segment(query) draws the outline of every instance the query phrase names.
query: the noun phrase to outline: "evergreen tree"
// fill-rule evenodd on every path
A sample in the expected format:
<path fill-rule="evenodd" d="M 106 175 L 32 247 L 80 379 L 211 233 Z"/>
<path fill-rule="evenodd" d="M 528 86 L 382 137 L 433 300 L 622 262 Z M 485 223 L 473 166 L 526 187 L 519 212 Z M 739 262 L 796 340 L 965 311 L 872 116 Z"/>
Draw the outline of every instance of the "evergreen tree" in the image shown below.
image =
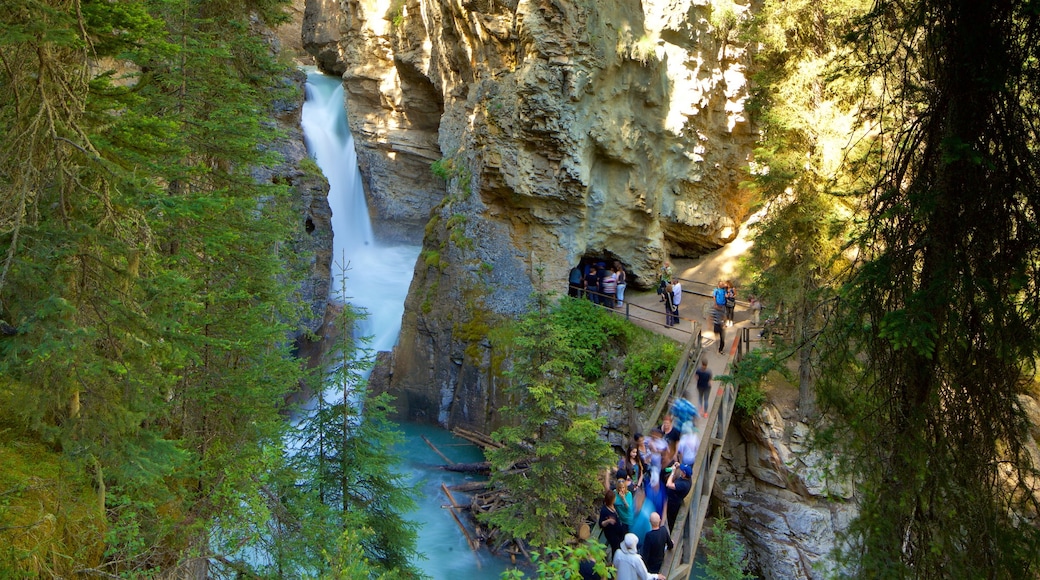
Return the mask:
<path fill-rule="evenodd" d="M 0 398 L 4 424 L 16 426 L 20 437 L 41 441 L 93 476 L 97 506 L 108 524 L 56 538 L 56 552 L 75 553 L 75 544 L 105 544 L 103 561 L 55 557 L 48 573 L 65 575 L 84 567 L 127 574 L 180 569 L 182 574 L 203 573 L 207 563 L 226 563 L 267 524 L 268 514 L 261 483 L 267 470 L 278 465 L 283 422 L 278 412 L 285 393 L 296 385 L 300 371 L 285 342 L 298 314 L 287 289 L 293 286 L 279 252 L 294 228 L 282 186 L 256 183 L 250 168 L 273 161 L 263 148 L 275 134 L 264 118 L 279 90 L 281 69 L 249 23 L 251 18 L 275 22 L 282 2 L 239 3 L 138 1 L 18 0 L 0 12 L 0 123 L 10 137 L 0 144 L 0 215 L 0 317 L 6 337 L 0 341 Z"/>
<path fill-rule="evenodd" d="M 493 467 L 491 479 L 493 484 L 508 491 L 513 503 L 489 513 L 490 523 L 537 546 L 559 545 L 575 535 L 579 525 L 592 513 L 593 503 L 602 496 L 601 473 L 613 457 L 610 447 L 599 435 L 603 420 L 593 419 L 578 409 L 598 397 L 598 389 L 584 378 L 581 364 L 590 357 L 578 336 L 582 330 L 554 320 L 548 296 L 539 293 L 534 299 L 534 307 L 518 323 L 513 340 L 507 390 L 510 400 L 506 415 L 515 418 L 515 424 L 498 429 L 492 436 L 504 446 L 487 452 Z"/>
<path fill-rule="evenodd" d="M 355 325 L 364 315 L 348 303 L 342 306 L 337 316 L 336 338 L 322 367 L 332 372 L 317 382 L 313 403 L 317 406 L 300 421 L 290 462 L 295 480 L 286 481 L 284 494 L 293 517 L 279 524 L 299 523 L 276 531 L 274 540 L 285 546 L 276 550 L 281 556 L 280 566 L 300 570 L 317 570 L 337 576 L 337 565 L 363 565 L 376 573 L 392 573 L 393 577 L 419 577 L 420 573 L 415 566 L 417 525 L 403 518 L 402 513 L 415 508 L 414 490 L 407 485 L 403 476 L 394 471 L 399 462 L 393 448 L 403 440 L 400 433 L 389 419 L 391 399 L 386 392 L 375 397 L 368 393 L 366 377 L 374 362 L 367 338 L 354 336 Z M 357 546 L 341 550 L 334 562 L 328 562 L 325 551 L 346 533 Z M 302 526 L 312 526 L 303 538 L 295 538 Z"/>
<path fill-rule="evenodd" d="M 847 53 L 840 38 L 851 16 L 864 11 L 867 3 L 860 0 L 833 3 L 766 1 L 750 25 L 750 35 L 760 43 L 756 59 L 756 92 L 752 107 L 763 134 L 755 153 L 756 170 L 753 186 L 766 211 L 753 227 L 754 242 L 744 266 L 753 281 L 753 290 L 777 318 L 780 326 L 786 330 L 773 357 L 780 362 L 794 355 L 798 363 L 799 409 L 802 418 L 813 414 L 815 407 L 813 372 L 818 365 L 816 344 L 826 322 L 840 274 L 846 266 L 842 251 L 852 207 L 844 198 L 856 184 L 849 170 L 849 161 L 864 156 L 863 130 L 855 130 L 856 85 L 831 80 L 839 59 Z"/>
<path fill-rule="evenodd" d="M 705 575 L 712 580 L 752 580 L 755 576 L 745 573 L 743 566 L 744 550 L 737 540 L 736 534 L 728 529 L 728 519 L 719 516 L 712 526 L 711 535 L 705 539 L 705 546 L 707 564 L 705 568 Z"/>
<path fill-rule="evenodd" d="M 869 190 L 866 220 L 859 235 L 857 268 L 843 291 L 842 320 L 831 337 L 820 401 L 840 420 L 832 436 L 843 442 L 862 484 L 861 512 L 847 539 L 845 555 L 864 578 L 1027 578 L 1040 574 L 1040 531 L 1034 519 L 1038 509 L 1035 468 L 1024 447 L 1029 428 L 1019 397 L 1032 383 L 1040 347 L 1040 290 L 1037 266 L 1040 255 L 1040 231 L 1036 227 L 1040 194 L 1040 158 L 1036 155 L 1039 82 L 1036 65 L 1040 48 L 1040 13 L 1033 2 L 977 2 L 962 0 L 917 0 L 910 2 L 879 1 L 852 35 L 862 66 L 855 70 L 879 96 L 867 113 L 882 146 L 882 172 Z"/>

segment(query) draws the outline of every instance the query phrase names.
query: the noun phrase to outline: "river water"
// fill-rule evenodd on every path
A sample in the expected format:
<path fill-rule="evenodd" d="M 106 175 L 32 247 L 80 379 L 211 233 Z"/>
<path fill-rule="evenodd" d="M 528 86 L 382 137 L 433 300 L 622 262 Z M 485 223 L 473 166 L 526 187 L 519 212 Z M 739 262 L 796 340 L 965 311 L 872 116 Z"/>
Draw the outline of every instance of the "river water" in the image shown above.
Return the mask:
<path fill-rule="evenodd" d="M 382 246 L 375 243 L 371 223 L 357 166 L 356 153 L 346 120 L 341 79 L 324 75 L 311 68 L 307 72 L 307 97 L 302 114 L 302 123 L 308 148 L 330 183 L 328 199 L 332 211 L 334 236 L 333 296 L 367 310 L 368 317 L 357 330 L 359 335 L 372 337 L 371 348 L 376 351 L 390 351 L 396 343 L 400 332 L 405 299 L 420 246 Z M 449 511 L 441 506 L 449 503 L 440 486 L 461 483 L 473 477 L 439 470 L 443 460 L 421 439 L 424 435 L 443 453 L 455 462 L 473 462 L 483 460 L 481 450 L 435 425 L 405 424 L 400 426 L 406 440 L 396 449 L 401 459 L 400 471 L 417 489 L 417 509 L 405 517 L 420 524 L 418 546 L 424 558 L 416 564 L 434 580 L 496 579 L 510 565 L 506 559 L 473 552 Z M 464 503 L 466 497 L 459 493 L 455 499 Z"/>

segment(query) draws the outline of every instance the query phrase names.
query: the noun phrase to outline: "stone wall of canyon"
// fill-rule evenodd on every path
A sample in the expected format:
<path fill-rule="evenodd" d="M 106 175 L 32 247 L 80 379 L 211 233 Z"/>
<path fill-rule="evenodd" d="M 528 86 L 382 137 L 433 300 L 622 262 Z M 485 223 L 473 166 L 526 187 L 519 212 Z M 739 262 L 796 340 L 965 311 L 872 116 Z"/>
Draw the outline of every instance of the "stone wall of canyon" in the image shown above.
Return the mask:
<path fill-rule="evenodd" d="M 709 0 L 391 0 L 307 0 L 303 43 L 324 71 L 343 76 L 348 98 L 348 116 L 377 233 L 381 240 L 422 240 L 424 250 L 413 279 L 400 342 L 384 375 L 404 415 L 485 430 L 495 427 L 496 386 L 487 370 L 492 353 L 481 332 L 497 317 L 521 313 L 531 292 L 542 285 L 561 289 L 569 269 L 585 256 L 622 261 L 636 285 L 648 283 L 669 255 L 696 255 L 731 240 L 747 208 L 739 183 L 745 179 L 754 134 L 744 113 L 746 53 L 730 32 L 713 26 L 713 8 Z"/>

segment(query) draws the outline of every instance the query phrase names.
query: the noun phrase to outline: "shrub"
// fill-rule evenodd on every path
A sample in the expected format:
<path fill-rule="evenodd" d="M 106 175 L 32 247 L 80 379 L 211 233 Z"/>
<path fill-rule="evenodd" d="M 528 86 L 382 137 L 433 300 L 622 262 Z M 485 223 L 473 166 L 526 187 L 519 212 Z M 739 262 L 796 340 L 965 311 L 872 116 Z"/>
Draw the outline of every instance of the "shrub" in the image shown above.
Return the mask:
<path fill-rule="evenodd" d="M 738 389 L 735 406 L 739 413 L 746 417 L 752 417 L 758 412 L 766 401 L 767 397 L 762 385 L 762 381 L 767 374 L 774 371 L 786 373 L 786 368 L 778 362 L 775 352 L 771 349 L 760 349 L 749 352 L 740 362 L 733 365 L 733 374 L 716 377 L 720 381 L 727 382 L 735 385 Z"/>
<path fill-rule="evenodd" d="M 707 556 L 707 564 L 704 569 L 707 577 L 713 580 L 749 580 L 755 577 L 745 573 L 743 568 L 744 550 L 737 541 L 736 534 L 728 529 L 728 520 L 721 517 L 715 520 L 710 537 L 705 539 L 705 549 Z"/>
<path fill-rule="evenodd" d="M 668 380 L 681 355 L 681 345 L 666 337 L 645 331 L 633 341 L 624 363 L 624 383 L 633 400 L 634 405 L 639 409 L 645 404 L 651 385 L 664 383 Z"/>
<path fill-rule="evenodd" d="M 584 378 L 591 382 L 597 381 L 604 375 L 605 357 L 605 350 L 620 350 L 628 341 L 628 323 L 619 317 L 614 316 L 587 300 L 565 297 L 558 302 L 552 313 L 552 318 L 557 325 L 567 330 L 570 343 L 582 353 L 577 360 L 578 368 Z M 613 344 L 614 348 L 609 348 Z"/>

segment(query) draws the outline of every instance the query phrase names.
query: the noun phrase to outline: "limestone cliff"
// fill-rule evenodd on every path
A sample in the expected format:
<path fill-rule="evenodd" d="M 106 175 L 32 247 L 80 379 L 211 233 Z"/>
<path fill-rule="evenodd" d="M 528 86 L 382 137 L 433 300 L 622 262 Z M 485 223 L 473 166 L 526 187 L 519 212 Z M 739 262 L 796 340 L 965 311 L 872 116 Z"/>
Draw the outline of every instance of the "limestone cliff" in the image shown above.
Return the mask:
<path fill-rule="evenodd" d="M 746 209 L 739 183 L 745 179 L 753 135 L 743 111 L 745 53 L 724 25 L 745 8 L 730 4 L 728 21 L 706 0 L 391 0 L 307 0 L 303 43 L 324 70 L 343 76 L 348 98 L 348 113 L 371 210 L 382 240 L 424 235 L 424 251 L 413 280 L 400 343 L 395 352 L 389 381 L 408 415 L 487 429 L 495 423 L 494 385 L 486 367 L 491 355 L 480 333 L 495 316 L 519 313 L 539 278 L 552 288 L 561 287 L 569 269 L 585 256 L 620 260 L 631 273 L 630 283 L 645 284 L 668 255 L 695 255 L 731 240 Z"/>
<path fill-rule="evenodd" d="M 713 492 L 713 499 L 731 519 L 731 525 L 738 529 L 751 556 L 751 566 L 763 578 L 820 580 L 824 578 L 849 576 L 848 571 L 840 568 L 831 555 L 837 536 L 846 530 L 857 513 L 853 481 L 833 475 L 834 466 L 828 458 L 812 447 L 810 426 L 798 420 L 793 400 L 786 404 L 767 403 L 754 419 L 731 425 Z"/>

